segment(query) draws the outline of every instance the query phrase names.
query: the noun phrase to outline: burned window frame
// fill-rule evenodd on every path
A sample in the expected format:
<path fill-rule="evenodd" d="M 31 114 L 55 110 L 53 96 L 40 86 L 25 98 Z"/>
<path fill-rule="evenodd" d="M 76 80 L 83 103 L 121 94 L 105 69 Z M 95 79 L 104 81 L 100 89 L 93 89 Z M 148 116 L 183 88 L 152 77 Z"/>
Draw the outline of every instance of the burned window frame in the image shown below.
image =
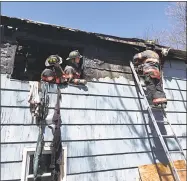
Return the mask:
<path fill-rule="evenodd" d="M 63 64 L 61 65 L 63 69 L 64 69 L 67 64 L 68 66 L 68 63 L 66 59 L 71 51 L 78 49 L 83 56 L 83 58 L 81 58 L 80 65 L 81 73 L 81 77 L 83 77 L 84 61 L 84 56 L 83 51 L 84 53 L 84 48 L 82 47 L 75 47 L 64 44 L 65 45 L 52 44 L 48 43 L 48 44 L 43 43 L 45 42 L 39 42 L 37 47 L 37 42 L 34 40 L 22 40 L 21 38 L 17 38 L 18 46 L 17 45 L 17 50 L 15 53 L 15 58 L 13 70 L 10 78 L 23 81 L 39 81 L 40 79 L 41 72 L 45 69 L 45 61 L 47 57 L 47 56 L 51 55 L 56 54 L 62 57 L 63 59 Z M 57 49 L 55 53 L 55 49 L 52 49 L 50 54 L 50 48 L 49 48 L 45 58 L 40 59 L 38 55 L 40 55 L 40 50 L 43 50 L 42 44 L 47 47 L 47 46 L 52 47 L 54 46 L 58 48 Z M 20 56 L 19 52 L 23 49 L 26 49 L 25 53 L 20 53 L 24 56 L 25 60 L 21 63 L 20 67 L 18 67 L 20 62 L 19 63 L 18 57 Z M 33 56 L 34 61 L 39 61 L 39 64 L 36 64 L 41 68 L 37 70 L 38 67 L 34 68 L 34 63 L 33 61 L 33 65 L 31 62 L 29 58 Z M 34 47 L 34 42 L 36 45 L 35 50 L 32 50 L 33 45 Z M 34 76 L 36 74 L 35 78 L 29 77 L 30 75 Z M 41 56 L 44 56 L 44 50 L 41 54 Z M 38 51 L 34 53 L 30 53 L 33 51 Z M 32 45 L 29 43 L 32 42 Z M 26 42 L 25 44 L 22 42 Z M 59 50 L 62 49 L 62 51 Z M 21 67 L 24 66 L 26 67 Z M 32 68 L 31 67 L 32 64 Z"/>

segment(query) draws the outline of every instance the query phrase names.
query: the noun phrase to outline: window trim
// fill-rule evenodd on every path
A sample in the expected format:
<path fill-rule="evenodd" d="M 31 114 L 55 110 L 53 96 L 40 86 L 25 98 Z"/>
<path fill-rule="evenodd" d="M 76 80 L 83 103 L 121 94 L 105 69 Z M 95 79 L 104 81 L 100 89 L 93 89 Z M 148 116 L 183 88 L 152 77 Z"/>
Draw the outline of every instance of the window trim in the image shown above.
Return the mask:
<path fill-rule="evenodd" d="M 35 147 L 26 147 L 23 149 L 22 162 L 21 177 L 21 181 L 27 181 L 26 178 L 34 178 L 30 175 L 29 177 L 28 173 L 29 171 L 30 155 L 34 154 L 34 153 L 36 149 Z M 61 180 L 59 181 L 66 181 L 67 175 L 66 177 L 67 173 L 67 146 L 63 146 L 62 148 L 63 152 L 63 157 L 61 169 L 61 175 L 60 173 Z M 51 153 L 51 150 L 49 146 L 45 146 L 43 149 L 43 150 L 42 154 L 46 154 Z M 42 175 L 44 176 L 50 176 L 49 173 L 45 173 L 45 174 Z"/>

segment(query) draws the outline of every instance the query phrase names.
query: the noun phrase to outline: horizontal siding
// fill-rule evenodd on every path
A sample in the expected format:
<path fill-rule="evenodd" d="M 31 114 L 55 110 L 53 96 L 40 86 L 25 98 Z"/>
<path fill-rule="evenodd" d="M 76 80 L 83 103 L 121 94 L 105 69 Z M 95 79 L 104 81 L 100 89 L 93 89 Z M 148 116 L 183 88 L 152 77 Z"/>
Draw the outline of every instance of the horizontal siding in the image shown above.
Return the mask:
<path fill-rule="evenodd" d="M 143 103 L 143 99 L 139 100 L 140 99 L 129 98 L 109 97 L 82 96 L 78 95 L 63 95 L 62 100 L 60 104 L 61 109 L 65 108 L 66 109 L 70 108 L 73 109 L 94 109 L 101 110 L 99 109 L 118 110 L 141 110 L 141 105 L 143 110 L 147 109 L 145 108 Z M 28 98 L 28 94 L 27 92 L 7 91 L 1 91 L 1 105 L 2 107 L 7 105 L 11 107 L 29 107 Z M 171 111 L 186 112 L 186 102 L 180 101 L 168 101 L 168 103 L 167 110 Z M 54 108 L 56 103 L 56 97 L 58 97 L 54 94 L 49 94 L 49 107 Z"/>
<path fill-rule="evenodd" d="M 108 125 L 102 126 L 75 126 L 67 126 L 67 125 L 61 127 L 62 135 L 62 140 L 66 141 L 81 140 L 92 140 L 105 139 L 126 138 L 130 138 L 145 137 L 145 135 L 147 135 L 146 129 L 144 125 L 126 125 L 122 126 L 120 125 L 106 126 Z M 37 140 L 38 134 L 38 127 L 36 126 L 3 126 L 1 129 L 1 143 L 14 142 L 33 142 Z M 173 127 L 174 131 L 176 132 L 178 136 L 186 136 L 186 125 L 176 125 L 174 126 Z M 53 137 L 50 129 L 46 127 L 44 137 L 46 141 L 51 141 Z M 168 125 L 164 125 L 168 135 L 172 135 L 171 129 L 170 129 Z M 18 135 L 18 131 L 19 129 L 19 133 Z"/>
<path fill-rule="evenodd" d="M 149 164 L 153 162 L 152 157 L 152 153 L 150 152 L 148 153 L 136 153 L 132 154 L 116 155 L 112 155 L 106 156 L 108 155 L 100 156 L 89 157 L 77 158 L 68 158 L 67 163 L 67 174 L 70 175 L 74 175 L 91 173 L 96 172 L 104 172 L 112 170 L 126 169 L 134 167 L 138 167 L 141 161 L 145 164 Z M 1 174 L 4 176 L 0 178 L 3 180 L 10 179 L 18 179 L 20 178 L 19 173 L 21 173 L 21 162 L 17 162 L 19 163 L 7 163 L 1 164 Z M 181 159 L 181 156 L 177 155 L 173 155 L 173 159 L 177 159 L 175 160 Z M 14 170 L 14 174 L 6 174 L 11 172 L 10 171 L 10 170 Z M 102 178 L 98 178 L 99 180 Z"/>
<path fill-rule="evenodd" d="M 67 181 L 75 181 L 79 180 L 84 181 L 99 181 L 103 180 L 108 181 L 117 181 L 115 180 L 122 181 L 134 181 L 138 175 L 138 169 L 136 168 L 132 168 L 132 169 L 122 167 L 124 168 L 107 169 L 93 172 L 89 173 L 75 173 L 69 174 L 68 172 Z M 2 164 L 1 167 L 1 179 L 2 181 L 5 180 L 9 181 L 12 180 L 16 180 L 16 181 L 20 179 L 21 165 L 21 163 L 9 163 L 7 164 Z M 12 171 L 12 170 L 14 170 L 13 174 Z"/>
<path fill-rule="evenodd" d="M 98 111 L 92 110 L 63 110 L 62 108 L 61 113 L 62 125 L 103 125 L 107 124 L 111 125 L 126 124 L 143 124 L 148 123 L 149 118 L 147 113 L 146 112 L 136 111 L 127 111 L 129 110 L 123 111 L 110 111 L 96 110 Z M 19 108 L 1 107 L 1 125 L 28 125 L 32 124 L 32 119 L 30 113 L 30 109 L 28 108 Z M 167 112 L 167 115 L 172 125 L 173 124 L 187 124 L 186 119 L 186 113 L 181 113 L 177 114 L 176 111 L 174 112 Z M 157 119 L 162 120 L 163 118 L 162 114 L 158 111 L 155 111 L 155 115 L 157 115 Z M 53 115 L 54 109 L 49 109 L 49 115 Z"/>
<path fill-rule="evenodd" d="M 148 137 L 138 138 L 133 139 L 131 138 L 127 139 L 111 140 L 110 139 L 106 140 L 88 141 L 89 140 L 84 141 L 80 141 L 64 142 L 62 141 L 64 145 L 67 145 L 68 158 L 92 157 L 96 156 L 113 155 L 122 155 L 132 153 L 138 153 L 151 152 L 151 145 L 155 146 L 154 145 L 154 140 L 158 140 L 159 139 L 152 136 Z M 28 143 L 17 143 L 1 144 L 1 163 L 12 162 L 21 162 L 22 160 L 22 152 L 19 151 L 22 150 L 26 147 L 36 147 L 36 141 L 35 143 L 31 143 L 27 142 Z M 176 150 L 177 148 L 174 139 L 170 138 L 167 139 L 168 146 L 170 150 Z M 187 137 L 179 137 L 180 142 L 183 146 L 184 144 L 184 149 L 186 149 L 186 145 Z M 45 146 L 49 146 L 51 142 L 45 142 Z M 7 154 L 7 153 L 10 149 L 14 154 Z M 157 152 L 161 151 L 161 148 L 156 148 Z"/>
<path fill-rule="evenodd" d="M 118 87 L 118 85 L 120 90 L 120 88 L 119 84 L 120 85 L 124 86 L 127 85 L 131 87 L 134 87 L 135 85 L 134 81 L 129 80 L 121 76 L 121 77 L 111 79 L 107 77 L 105 78 L 101 78 L 98 80 L 96 80 L 94 79 L 87 84 L 88 89 L 87 91 L 83 89 L 82 88 L 82 92 L 86 92 L 94 89 L 94 93 L 95 91 L 98 92 L 100 95 L 100 91 L 104 91 L 100 88 L 96 86 L 102 86 L 102 85 L 106 87 L 105 89 L 110 93 L 110 89 L 107 89 L 107 86 L 113 85 L 116 87 Z M 178 90 L 182 90 L 186 91 L 186 82 L 187 80 L 182 78 L 178 77 L 167 76 L 168 72 L 172 69 L 168 69 L 168 71 L 163 73 L 167 75 L 164 78 L 164 85 L 166 89 L 169 89 L 174 90 L 172 89 Z M 4 89 L 12 89 L 16 88 L 18 90 L 29 90 L 29 87 L 28 82 L 21 81 L 9 79 L 6 78 L 8 77 L 4 74 L 1 74 L 1 88 Z M 77 89 L 77 92 L 81 93 L 81 90 L 76 88 L 73 86 L 69 86 L 67 90 L 67 92 L 71 92 L 71 89 Z M 174 70 L 170 72 L 177 72 L 176 74 L 177 76 L 180 71 L 181 70 Z M 55 87 L 55 84 L 54 86 L 51 87 Z M 123 94 L 121 95 L 124 95 L 124 91 Z M 115 89 L 114 93 L 116 91 Z M 105 83 L 104 85 L 102 84 Z"/>
<path fill-rule="evenodd" d="M 186 73 L 186 66 L 184 62 L 182 67 L 177 67 L 175 64 L 176 68 L 172 67 L 174 68 L 169 68 L 167 67 L 163 69 L 164 73 L 164 75 L 168 80 L 169 78 L 172 79 L 170 78 L 174 79 L 178 79 L 187 80 Z"/>
<path fill-rule="evenodd" d="M 143 110 L 140 104 L 143 101 L 137 91 L 134 82 L 128 80 L 122 77 L 112 79 L 106 78 L 91 82 L 88 82 L 87 89 L 80 89 L 72 86 L 66 87 L 62 86 L 62 100 L 61 104 L 62 128 L 62 142 L 68 147 L 68 181 L 75 181 L 79 180 L 84 181 L 134 181 L 138 175 L 137 167 L 140 165 L 153 163 L 153 152 L 152 148 L 155 147 L 154 155 L 157 157 L 156 161 L 161 161 L 164 159 L 158 139 L 151 132 L 149 125 L 146 125 L 149 120 L 147 112 Z M 29 84 L 18 81 L 11 81 L 3 75 L 1 78 L 1 131 L 2 135 L 1 140 L 1 170 L 2 180 L 7 180 L 20 179 L 21 172 L 22 152 L 24 147 L 35 147 L 38 134 L 38 127 L 31 123 L 31 117 L 27 100 L 28 96 Z M 181 72 L 179 77 L 171 78 L 169 74 L 165 74 L 164 84 L 166 88 L 165 90 L 168 100 L 167 116 L 173 125 L 174 130 L 177 134 L 184 149 L 186 149 L 186 90 L 186 81 Z M 49 113 L 53 113 L 53 108 L 56 101 L 55 86 L 50 88 L 50 106 Z M 46 127 L 44 138 L 46 142 L 46 147 L 52 140 L 52 134 L 50 129 Z M 170 150 L 176 150 L 176 144 L 173 139 L 166 139 Z M 163 118 L 159 111 L 155 111 L 156 118 L 163 121 Z M 171 134 L 171 130 L 166 125 L 165 127 L 167 134 Z M 174 159 L 180 159 L 179 155 L 174 154 Z M 160 129 L 164 132 L 164 126 L 160 124 Z M 9 154 L 11 150 L 14 154 Z"/>
<path fill-rule="evenodd" d="M 103 181 L 135 181 L 138 176 L 138 170 L 137 168 L 131 169 L 121 169 L 119 168 L 115 170 L 110 171 L 112 170 L 106 171 L 93 173 L 79 174 L 72 175 L 68 175 L 68 181 L 75 181 L 79 180 L 84 181 Z"/>
<path fill-rule="evenodd" d="M 62 95 L 81 96 L 85 96 L 90 97 L 88 96 L 103 97 L 107 97 L 111 98 L 115 97 L 120 98 L 142 98 L 142 96 L 138 94 L 136 89 L 135 86 L 123 85 L 118 85 L 116 89 L 116 85 L 112 84 L 103 84 L 106 85 L 107 85 L 107 90 L 103 85 L 95 84 L 94 88 L 91 92 L 91 90 L 88 91 L 80 90 L 75 87 L 70 87 L 61 89 L 61 93 Z M 181 90 L 166 89 L 165 92 L 168 100 L 182 101 L 186 102 L 186 91 L 184 90 L 181 91 Z M 1 88 L 2 92 L 5 91 L 10 92 L 15 91 L 19 93 L 23 94 L 27 93 L 28 95 L 29 90 L 6 89 Z M 56 90 L 57 89 L 51 88 L 50 89 L 50 93 L 55 94 Z M 90 82 L 89 86 L 91 84 Z M 101 91 L 98 90 L 101 89 Z"/>

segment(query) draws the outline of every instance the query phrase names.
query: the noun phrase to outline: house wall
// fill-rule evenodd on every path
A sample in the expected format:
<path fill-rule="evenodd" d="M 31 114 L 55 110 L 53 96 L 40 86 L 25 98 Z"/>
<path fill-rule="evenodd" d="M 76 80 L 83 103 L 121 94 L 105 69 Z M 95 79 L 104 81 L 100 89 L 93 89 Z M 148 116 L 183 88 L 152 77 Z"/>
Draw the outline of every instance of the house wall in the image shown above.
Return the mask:
<path fill-rule="evenodd" d="M 161 146 L 149 121 L 148 115 L 142 103 L 141 96 L 134 84 L 128 63 L 134 53 L 132 48 L 126 46 L 108 42 L 94 38 L 89 35 L 86 37 L 80 34 L 64 32 L 63 34 L 57 30 L 51 29 L 44 34 L 44 28 L 40 27 L 35 28 L 30 24 L 28 29 L 21 28 L 21 32 L 16 35 L 10 32 L 3 37 L 5 43 L 1 44 L 1 180 L 20 180 L 21 175 L 22 153 L 24 147 L 35 147 L 38 134 L 38 127 L 31 123 L 31 116 L 27 100 L 29 91 L 29 83 L 17 80 L 10 80 L 5 73 L 12 74 L 15 55 L 16 45 L 13 41 L 16 37 L 29 38 L 44 42 L 48 42 L 65 45 L 73 45 L 84 49 L 85 63 L 84 75 L 89 81 L 87 86 L 87 90 L 74 87 L 62 87 L 61 118 L 62 116 L 62 143 L 68 147 L 67 181 L 127 181 L 134 181 L 138 175 L 138 166 L 156 162 L 165 162 L 164 153 L 160 150 Z M 168 103 L 167 114 L 179 138 L 184 149 L 186 150 L 186 72 L 184 63 L 179 61 L 169 61 L 165 63 L 164 74 L 164 81 L 165 91 L 169 100 Z M 50 89 L 50 113 L 52 113 L 56 101 L 55 86 Z M 45 137 L 45 145 L 48 146 L 52 140 L 52 134 L 49 128 L 46 128 Z M 170 134 L 171 132 L 167 126 L 160 125 L 160 129 L 164 133 Z M 176 149 L 173 139 L 168 139 L 168 144 L 171 149 Z M 164 119 L 158 111 L 154 113 L 158 120 Z M 181 159 L 176 155 L 174 155 L 175 159 Z M 37 37 L 33 32 L 37 32 Z"/>
<path fill-rule="evenodd" d="M 138 175 L 138 166 L 158 162 L 164 162 L 165 158 L 160 146 L 159 142 L 152 127 L 149 123 L 148 115 L 142 103 L 143 102 L 132 80 L 132 75 L 123 73 L 124 76 L 118 77 L 111 79 L 108 77 L 90 81 L 87 86 L 88 90 L 85 90 L 74 87 L 62 87 L 62 100 L 61 105 L 62 127 L 62 143 L 67 146 L 68 152 L 67 175 L 67 181 L 75 181 L 79 180 L 84 181 L 135 181 Z M 7 78 L 6 74 L 1 74 L 1 180 L 20 180 L 21 175 L 22 153 L 24 147 L 35 147 L 38 134 L 38 128 L 35 124 L 31 125 L 31 115 L 29 109 L 29 105 L 27 101 L 29 88 L 28 82 L 23 82 L 16 80 L 11 80 Z M 164 74 L 164 81 L 165 91 L 169 100 L 168 103 L 167 114 L 180 141 L 186 151 L 186 72 L 183 62 L 169 61 L 165 63 Z M 55 87 L 50 89 L 50 112 L 52 112 L 56 100 Z M 49 128 L 47 128 L 44 136 L 46 147 L 52 140 L 52 134 Z M 176 145 L 172 139 L 168 139 L 167 143 L 171 149 L 176 149 Z M 160 125 L 160 130 L 163 132 L 167 131 L 167 135 L 172 133 L 167 126 Z M 154 113 L 158 119 L 163 119 L 158 111 Z M 174 159 L 180 159 L 179 155 L 174 155 Z M 112 74 L 114 72 L 108 71 Z"/>

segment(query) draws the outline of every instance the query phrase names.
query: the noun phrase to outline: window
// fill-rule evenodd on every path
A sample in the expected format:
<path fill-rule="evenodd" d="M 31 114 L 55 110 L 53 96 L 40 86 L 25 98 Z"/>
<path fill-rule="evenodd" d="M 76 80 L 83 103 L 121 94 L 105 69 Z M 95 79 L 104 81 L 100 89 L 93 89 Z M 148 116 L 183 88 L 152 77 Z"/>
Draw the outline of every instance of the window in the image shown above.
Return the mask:
<path fill-rule="evenodd" d="M 83 48 L 77 47 L 71 47 L 64 45 L 59 45 L 41 42 L 39 42 L 32 40 L 23 40 L 19 39 L 18 42 L 18 47 L 16 51 L 14 65 L 13 74 L 12 72 L 11 78 L 14 79 L 30 81 L 39 81 L 41 77 L 41 73 L 45 68 L 45 61 L 50 55 L 54 55 L 57 54 L 62 57 L 63 61 L 62 68 L 64 69 L 67 63 L 66 59 L 69 55 L 69 53 L 73 50 L 79 50 L 80 53 L 83 54 Z M 79 66 L 82 66 L 83 62 L 82 58 Z"/>
<path fill-rule="evenodd" d="M 33 163 L 34 153 L 36 148 L 24 148 L 23 153 L 22 170 L 21 177 L 21 181 L 32 181 L 34 180 L 33 169 Z M 42 159 L 41 157 L 43 165 L 42 163 L 41 167 L 42 171 L 41 181 L 51 181 L 51 174 L 49 166 L 50 166 L 51 156 L 51 152 L 50 147 L 44 147 L 42 157 Z M 61 169 L 61 180 L 59 181 L 66 181 L 66 174 L 67 156 L 67 147 L 63 147 L 63 155 Z"/>

